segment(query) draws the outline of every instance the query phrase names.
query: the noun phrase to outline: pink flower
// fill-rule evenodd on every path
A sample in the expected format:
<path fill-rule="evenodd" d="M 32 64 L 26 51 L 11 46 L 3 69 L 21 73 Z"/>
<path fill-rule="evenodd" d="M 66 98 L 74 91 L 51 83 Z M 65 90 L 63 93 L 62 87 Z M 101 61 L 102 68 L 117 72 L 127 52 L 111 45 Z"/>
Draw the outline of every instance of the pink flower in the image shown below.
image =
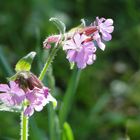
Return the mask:
<path fill-rule="evenodd" d="M 67 53 L 67 57 L 66 57 L 73 65 L 73 63 L 78 65 L 76 66 L 81 69 L 85 68 L 87 65 L 91 65 L 96 59 L 96 54 L 95 54 L 97 46 L 98 47 L 104 51 L 106 46 L 105 45 L 105 41 L 109 41 L 112 39 L 112 35 L 111 34 L 113 31 L 114 30 L 113 21 L 112 19 L 108 19 L 96 17 L 96 20 L 88 26 L 86 26 L 84 20 L 82 23 L 83 26 L 79 26 L 75 28 L 64 34 L 63 33 L 64 39 L 61 40 L 61 42 L 59 41 L 60 35 L 56 35 L 48 37 L 44 42 L 44 47 L 46 48 L 50 48 L 51 43 L 60 43 L 62 46 L 63 50 Z"/>
<path fill-rule="evenodd" d="M 0 84 L 0 93 L 1 91 L 0 96 L 0 101 L 2 101 L 5 105 L 10 106 L 20 105 L 25 98 L 25 92 L 20 88 L 18 84 L 17 85 L 14 81 L 10 81 L 9 85 L 5 84 Z"/>
<path fill-rule="evenodd" d="M 41 88 L 34 88 L 33 90 L 29 90 L 26 94 L 26 99 L 28 104 L 26 110 L 25 108 L 24 114 L 25 116 L 29 116 L 33 115 L 35 109 L 35 111 L 41 111 L 45 105 L 49 103 L 50 101 L 55 102 L 57 101 L 51 96 L 50 92 L 49 94 L 49 89 L 46 87 L 42 87 L 44 88 L 39 89 Z"/>
<path fill-rule="evenodd" d="M 33 115 L 34 111 L 41 111 L 45 105 L 49 103 L 49 102 L 53 102 L 53 105 L 56 106 L 57 104 L 56 99 L 52 97 L 50 93 L 50 89 L 44 86 L 40 87 L 42 88 L 34 87 L 33 88 L 33 89 L 26 88 L 25 91 L 21 88 L 20 89 L 19 84 L 15 83 L 14 81 L 10 81 L 9 84 L 10 85 L 4 84 L 0 84 L 0 103 L 6 107 L 10 110 L 11 109 L 20 109 L 21 112 L 21 110 L 24 111 L 24 116 L 29 116 Z M 25 110 L 23 110 L 21 109 L 25 108 Z"/>
<path fill-rule="evenodd" d="M 113 24 L 113 20 L 112 19 L 108 19 L 102 18 L 99 19 L 99 17 L 96 17 L 96 21 L 94 23 L 95 27 L 96 25 L 99 31 L 102 35 L 102 39 L 106 41 L 108 41 L 112 39 L 111 33 L 113 32 L 114 28 Z"/>
<path fill-rule="evenodd" d="M 63 50 L 65 50 L 67 53 L 67 60 L 68 58 L 69 62 L 73 62 L 76 63 L 78 68 L 82 69 L 86 67 L 88 63 L 89 66 L 90 65 L 95 61 L 96 57 L 95 53 L 96 51 L 96 47 L 95 47 L 93 42 L 91 41 L 85 42 L 88 38 L 87 36 L 83 34 L 81 35 L 78 33 L 77 33 L 69 40 L 68 40 L 64 43 Z"/>

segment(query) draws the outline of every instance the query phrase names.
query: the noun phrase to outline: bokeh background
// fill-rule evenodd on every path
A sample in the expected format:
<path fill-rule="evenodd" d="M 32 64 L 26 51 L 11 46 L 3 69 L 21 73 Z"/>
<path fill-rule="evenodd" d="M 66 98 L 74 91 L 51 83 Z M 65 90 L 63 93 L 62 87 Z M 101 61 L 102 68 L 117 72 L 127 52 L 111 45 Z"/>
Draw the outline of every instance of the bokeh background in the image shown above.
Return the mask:
<path fill-rule="evenodd" d="M 105 52 L 98 50 L 96 62 L 82 71 L 78 88 L 73 101 L 70 105 L 72 108 L 67 119 L 73 130 L 75 140 L 130 140 L 140 140 L 140 0 L 0 0 L 0 82 L 6 82 L 6 77 L 11 76 L 14 72 L 14 67 L 18 59 L 25 55 L 31 51 L 36 51 L 38 54 L 33 64 L 32 71 L 38 75 L 47 55 L 47 51 L 44 51 L 41 44 L 47 35 L 58 33 L 58 31 L 53 24 L 49 22 L 49 17 L 59 17 L 66 25 L 68 30 L 71 28 L 80 24 L 80 19 L 83 18 L 90 22 L 94 20 L 96 16 L 110 18 L 114 20 L 115 29 L 113 33 L 113 39 L 108 43 Z M 60 104 L 72 73 L 69 69 L 69 64 L 65 57 L 65 52 L 59 51 L 53 64 L 53 72 L 55 79 L 55 83 L 57 92 L 55 96 Z M 20 127 L 19 125 L 20 121 L 18 113 L 0 112 L 0 140 L 19 140 Z M 44 135 L 44 139 L 47 139 L 48 131 L 48 112 L 46 107 L 41 113 L 35 113 L 33 121 L 30 124 L 30 140 L 36 140 L 38 135 Z"/>

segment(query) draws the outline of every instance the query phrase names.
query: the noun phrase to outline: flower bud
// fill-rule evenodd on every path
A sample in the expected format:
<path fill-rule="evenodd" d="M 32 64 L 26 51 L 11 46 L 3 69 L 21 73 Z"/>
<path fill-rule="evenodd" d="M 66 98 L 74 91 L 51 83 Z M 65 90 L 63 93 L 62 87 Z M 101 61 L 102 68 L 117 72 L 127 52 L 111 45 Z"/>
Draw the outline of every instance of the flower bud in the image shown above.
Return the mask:
<path fill-rule="evenodd" d="M 44 48 L 48 48 L 47 49 L 51 48 L 51 44 L 50 46 L 51 43 L 55 43 L 59 41 L 60 37 L 60 35 L 51 35 L 53 36 L 49 36 L 48 39 L 47 37 L 43 43 Z"/>
<path fill-rule="evenodd" d="M 16 81 L 19 85 L 20 87 L 26 91 L 28 89 L 32 90 L 34 87 L 41 88 L 43 87 L 43 84 L 42 83 L 33 73 L 24 71 L 22 72 L 20 72 L 17 77 Z"/>

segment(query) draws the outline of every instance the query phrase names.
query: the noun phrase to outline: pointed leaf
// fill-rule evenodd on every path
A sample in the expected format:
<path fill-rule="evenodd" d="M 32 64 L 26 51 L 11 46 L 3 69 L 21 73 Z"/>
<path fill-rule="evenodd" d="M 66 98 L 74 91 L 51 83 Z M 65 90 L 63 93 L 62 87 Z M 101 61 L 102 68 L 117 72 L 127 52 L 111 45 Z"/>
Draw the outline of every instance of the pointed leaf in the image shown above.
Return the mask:
<path fill-rule="evenodd" d="M 36 54 L 36 52 L 31 52 L 24 57 L 20 59 L 16 65 L 15 70 L 17 71 L 15 72 L 24 71 L 30 71 L 32 62 Z"/>
<path fill-rule="evenodd" d="M 72 130 L 70 126 L 66 121 L 63 126 L 63 135 L 62 140 L 74 140 L 74 138 Z"/>
<path fill-rule="evenodd" d="M 64 122 L 66 121 L 68 115 L 71 108 L 71 105 L 76 91 L 78 84 L 80 76 L 81 71 L 76 69 L 73 71 L 73 73 L 69 83 L 65 94 L 63 100 L 63 105 L 62 103 L 61 108 L 59 112 L 60 126 L 62 127 Z"/>
<path fill-rule="evenodd" d="M 58 29 L 59 29 L 60 33 L 64 34 L 66 29 L 66 27 L 64 23 L 57 18 L 50 18 L 50 22 L 51 21 L 55 24 Z"/>

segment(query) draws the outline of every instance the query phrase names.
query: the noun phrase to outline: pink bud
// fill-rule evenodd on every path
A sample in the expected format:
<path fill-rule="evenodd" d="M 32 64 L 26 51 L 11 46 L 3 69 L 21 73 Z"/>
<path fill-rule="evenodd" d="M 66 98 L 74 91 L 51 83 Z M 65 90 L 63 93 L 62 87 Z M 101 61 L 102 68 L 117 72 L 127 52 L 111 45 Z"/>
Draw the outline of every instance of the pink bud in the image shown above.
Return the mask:
<path fill-rule="evenodd" d="M 51 48 L 51 44 L 50 46 L 51 43 L 55 43 L 59 41 L 60 37 L 60 35 L 51 35 L 53 36 L 49 36 L 48 39 L 47 37 L 43 43 L 44 48 L 48 48 L 47 49 Z"/>
<path fill-rule="evenodd" d="M 97 27 L 95 26 L 91 26 L 83 28 L 83 30 L 81 32 L 86 34 L 88 37 L 88 35 L 92 35 L 93 33 L 97 31 Z"/>

